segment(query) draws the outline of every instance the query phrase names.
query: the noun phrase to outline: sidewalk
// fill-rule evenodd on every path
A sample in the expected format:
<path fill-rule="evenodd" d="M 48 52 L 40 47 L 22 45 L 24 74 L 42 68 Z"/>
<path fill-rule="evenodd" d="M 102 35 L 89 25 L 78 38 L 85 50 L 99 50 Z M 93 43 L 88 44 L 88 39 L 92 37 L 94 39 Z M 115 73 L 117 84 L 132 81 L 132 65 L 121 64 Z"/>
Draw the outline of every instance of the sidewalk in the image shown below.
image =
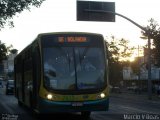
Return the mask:
<path fill-rule="evenodd" d="M 142 93 L 140 94 L 129 91 L 124 91 L 120 93 L 116 93 L 112 92 L 110 94 L 111 97 L 117 97 L 127 99 L 137 100 L 135 101 L 139 100 L 144 101 L 155 102 L 160 104 L 160 97 L 157 96 L 159 95 L 153 94 L 152 93 L 152 98 L 150 101 L 148 98 L 148 94 L 146 93 Z"/>

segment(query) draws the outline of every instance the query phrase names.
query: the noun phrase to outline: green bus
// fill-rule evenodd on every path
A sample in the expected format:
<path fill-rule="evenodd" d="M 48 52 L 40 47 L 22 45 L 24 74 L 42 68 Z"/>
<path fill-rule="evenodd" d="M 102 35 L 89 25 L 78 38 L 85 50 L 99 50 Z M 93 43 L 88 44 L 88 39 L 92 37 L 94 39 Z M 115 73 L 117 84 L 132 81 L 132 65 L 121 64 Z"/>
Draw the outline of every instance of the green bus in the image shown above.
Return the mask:
<path fill-rule="evenodd" d="M 109 106 L 109 95 L 108 72 L 108 68 L 105 42 L 103 36 L 100 34 L 80 32 L 57 32 L 53 33 L 43 33 L 38 35 L 34 41 L 19 53 L 16 57 L 14 62 L 15 80 L 15 95 L 18 101 L 18 105 L 24 105 L 30 108 L 34 111 L 38 113 L 69 112 L 81 112 L 82 116 L 89 117 L 92 111 L 104 111 L 108 110 Z"/>

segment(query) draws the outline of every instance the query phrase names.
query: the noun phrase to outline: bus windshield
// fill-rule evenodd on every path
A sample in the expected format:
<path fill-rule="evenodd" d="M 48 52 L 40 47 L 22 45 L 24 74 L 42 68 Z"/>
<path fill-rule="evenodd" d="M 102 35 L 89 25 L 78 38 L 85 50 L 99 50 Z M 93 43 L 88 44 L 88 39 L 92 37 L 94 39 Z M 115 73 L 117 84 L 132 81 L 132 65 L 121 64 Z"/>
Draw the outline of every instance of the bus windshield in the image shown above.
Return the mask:
<path fill-rule="evenodd" d="M 44 71 L 44 82 L 46 87 L 55 90 L 76 90 L 95 89 L 102 88 L 104 85 L 105 79 L 104 81 L 105 71 L 105 62 L 103 49 L 99 47 L 49 47 L 43 49 L 43 53 Z"/>

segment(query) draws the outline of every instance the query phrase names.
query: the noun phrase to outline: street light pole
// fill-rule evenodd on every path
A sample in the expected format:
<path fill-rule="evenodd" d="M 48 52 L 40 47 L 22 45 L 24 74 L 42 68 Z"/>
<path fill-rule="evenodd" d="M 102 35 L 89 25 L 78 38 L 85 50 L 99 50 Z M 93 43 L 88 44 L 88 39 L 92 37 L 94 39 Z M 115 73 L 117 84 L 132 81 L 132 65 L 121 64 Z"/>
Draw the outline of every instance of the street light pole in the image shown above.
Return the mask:
<path fill-rule="evenodd" d="M 117 15 L 129 21 L 133 24 L 138 27 L 144 31 L 145 31 L 146 34 L 147 32 L 148 40 L 148 99 L 152 99 L 152 89 L 151 74 L 151 50 L 150 45 L 151 47 L 150 35 L 150 31 L 149 31 L 145 28 L 140 25 L 134 21 L 123 15 L 115 12 L 109 11 L 99 10 L 85 9 L 84 10 L 85 12 L 89 12 L 100 13 L 108 13 L 112 14 Z"/>
<path fill-rule="evenodd" d="M 137 23 L 129 18 L 121 14 L 114 12 L 110 11 L 98 10 L 84 9 L 85 12 L 89 12 L 100 13 L 108 13 L 116 15 L 121 17 L 129 21 L 134 24 L 134 25 L 138 27 L 144 31 L 148 33 L 147 30 L 148 32 L 148 30 Z"/>

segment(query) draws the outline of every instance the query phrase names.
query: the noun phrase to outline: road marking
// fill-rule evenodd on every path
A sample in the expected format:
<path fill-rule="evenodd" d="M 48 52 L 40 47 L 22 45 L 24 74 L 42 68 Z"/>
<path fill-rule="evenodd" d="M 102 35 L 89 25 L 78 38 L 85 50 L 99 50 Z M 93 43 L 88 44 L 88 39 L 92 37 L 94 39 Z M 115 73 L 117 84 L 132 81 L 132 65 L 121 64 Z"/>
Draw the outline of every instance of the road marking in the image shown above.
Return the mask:
<path fill-rule="evenodd" d="M 152 114 L 160 114 L 160 113 L 156 112 L 152 112 L 144 110 L 137 108 L 125 106 L 119 105 L 112 105 L 110 106 L 115 107 L 121 109 L 121 108 L 124 109 L 135 111 L 137 113 L 138 112 Z"/>

